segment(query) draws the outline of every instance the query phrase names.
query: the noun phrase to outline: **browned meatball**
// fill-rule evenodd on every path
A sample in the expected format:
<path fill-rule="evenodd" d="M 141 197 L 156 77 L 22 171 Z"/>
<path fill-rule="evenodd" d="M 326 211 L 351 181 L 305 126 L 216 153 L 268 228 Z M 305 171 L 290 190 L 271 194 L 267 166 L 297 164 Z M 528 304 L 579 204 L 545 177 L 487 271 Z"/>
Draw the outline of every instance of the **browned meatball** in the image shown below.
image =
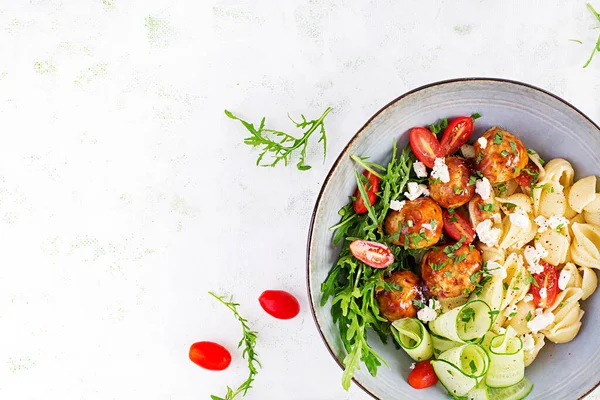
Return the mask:
<path fill-rule="evenodd" d="M 491 197 L 488 201 L 484 201 L 479 194 L 475 194 L 470 201 L 468 206 L 471 223 L 475 227 L 480 223 L 487 219 L 491 219 L 493 215 L 499 211 L 499 206 Z"/>
<path fill-rule="evenodd" d="M 473 196 L 475 192 L 475 186 L 470 180 L 471 176 L 474 175 L 471 167 L 465 159 L 457 156 L 446 157 L 445 162 L 448 169 L 450 180 L 446 183 L 439 181 L 430 183 L 429 188 L 431 198 L 439 203 L 442 207 L 449 208 L 455 208 L 467 203 Z"/>
<path fill-rule="evenodd" d="M 444 247 L 437 247 L 430 250 L 426 253 L 422 260 L 422 278 L 432 295 L 444 298 L 450 298 L 471 293 L 475 289 L 475 285 L 471 281 L 471 276 L 482 269 L 482 256 L 478 249 L 472 246 L 464 245 L 455 250 L 456 245 L 449 245 Z M 477 282 L 482 278 L 480 273 L 473 280 Z"/>
<path fill-rule="evenodd" d="M 413 318 L 417 315 L 417 310 L 412 300 L 423 301 L 422 288 L 422 283 L 419 277 L 411 271 L 397 271 L 392 273 L 392 275 L 384 280 L 389 283 L 393 283 L 401 287 L 403 290 L 382 290 L 375 295 L 379 308 L 380 314 L 390 322 L 403 318 Z"/>
<path fill-rule="evenodd" d="M 391 241 L 395 244 L 414 249 L 423 248 L 431 246 L 438 242 L 442 233 L 443 222 L 441 209 L 439 205 L 429 198 L 418 198 L 411 201 L 406 201 L 404 205 L 400 211 L 390 210 L 384 221 L 384 230 L 389 235 L 397 234 L 400 228 L 400 234 Z"/>
<path fill-rule="evenodd" d="M 492 184 L 505 182 L 518 176 L 528 163 L 528 157 L 526 148 L 521 141 L 509 132 L 497 127 L 492 127 L 481 136 L 487 140 L 486 148 L 482 148 L 480 141 L 478 139 L 474 145 L 476 156 L 476 169 L 482 173 Z"/>

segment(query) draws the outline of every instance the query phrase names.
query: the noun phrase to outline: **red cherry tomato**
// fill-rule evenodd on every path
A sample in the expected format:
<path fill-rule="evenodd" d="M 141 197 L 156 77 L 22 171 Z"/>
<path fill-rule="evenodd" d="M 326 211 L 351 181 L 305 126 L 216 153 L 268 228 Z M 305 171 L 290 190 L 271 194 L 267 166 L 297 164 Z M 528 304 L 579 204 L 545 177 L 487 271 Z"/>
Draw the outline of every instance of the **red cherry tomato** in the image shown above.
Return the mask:
<path fill-rule="evenodd" d="M 379 186 L 380 178 L 370 172 L 366 170 L 362 173 L 369 181 L 368 185 L 363 185 L 367 194 L 370 205 L 374 204 L 376 200 L 376 194 L 378 190 Z M 358 186 L 353 194 L 356 199 L 353 204 L 353 207 L 356 213 L 360 214 L 364 214 L 368 211 L 365 205 L 362 197 L 358 188 Z"/>
<path fill-rule="evenodd" d="M 410 373 L 408 377 L 408 381 L 409 385 L 416 389 L 421 389 L 429 387 L 435 385 L 438 381 L 437 376 L 429 360 L 419 362 L 415 367 Z"/>
<path fill-rule="evenodd" d="M 468 141 L 473 132 L 474 125 L 472 117 L 463 116 L 455 119 L 450 122 L 444 131 L 442 137 L 440 144 L 441 144 L 441 151 L 443 156 L 454 154 L 458 149 Z"/>
<path fill-rule="evenodd" d="M 262 293 L 259 298 L 259 302 L 262 308 L 270 315 L 276 318 L 285 320 L 295 318 L 299 313 L 300 309 L 300 305 L 297 299 L 291 294 L 282 290 L 267 290 Z"/>
<path fill-rule="evenodd" d="M 532 283 L 530 286 L 530 292 L 533 297 L 533 301 L 536 307 L 543 308 L 551 306 L 555 301 L 559 291 L 558 284 L 558 270 L 552 265 L 541 260 L 540 264 L 544 266 L 544 271 L 537 274 L 532 274 L 538 286 Z M 540 292 L 544 287 L 546 290 L 546 294 L 545 298 L 540 297 Z"/>
<path fill-rule="evenodd" d="M 452 214 L 447 210 L 443 208 L 443 221 L 444 229 L 450 237 L 456 240 L 461 240 L 462 236 L 466 238 L 464 242 L 466 244 L 471 244 L 475 237 L 475 232 L 468 219 L 456 210 Z"/>
<path fill-rule="evenodd" d="M 539 175 L 539 169 L 537 165 L 531 161 L 529 161 L 525 168 L 521 171 L 520 175 L 515 178 L 516 182 L 521 186 L 530 186 L 535 183 Z"/>
<path fill-rule="evenodd" d="M 432 169 L 436 158 L 442 157 L 442 153 L 440 144 L 432 132 L 425 128 L 421 127 L 415 127 L 410 132 L 410 143 L 412 150 L 416 157 L 428 167 Z"/>
<path fill-rule="evenodd" d="M 189 359 L 200 367 L 210 370 L 219 371 L 226 369 L 231 363 L 231 354 L 226 348 L 219 344 L 207 341 L 203 341 L 192 344 L 189 351 Z"/>
<path fill-rule="evenodd" d="M 356 240 L 351 242 L 349 248 L 354 257 L 366 264 L 374 268 L 385 268 L 394 262 L 394 256 L 388 247 L 382 244 L 375 242 L 363 240 Z"/>

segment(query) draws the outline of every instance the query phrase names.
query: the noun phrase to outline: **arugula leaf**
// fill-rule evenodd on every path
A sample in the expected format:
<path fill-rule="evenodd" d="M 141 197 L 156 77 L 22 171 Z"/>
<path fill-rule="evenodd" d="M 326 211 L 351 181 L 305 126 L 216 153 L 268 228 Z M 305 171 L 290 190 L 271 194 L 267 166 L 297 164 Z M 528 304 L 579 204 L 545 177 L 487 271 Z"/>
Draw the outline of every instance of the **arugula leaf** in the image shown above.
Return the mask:
<path fill-rule="evenodd" d="M 242 357 L 247 360 L 249 375 L 247 379 L 234 391 L 228 385 L 225 399 L 211 394 L 211 400 L 231 400 L 241 393 L 244 397 L 250 388 L 251 388 L 259 367 L 263 368 L 257 357 L 257 353 L 255 352 L 256 340 L 258 336 L 257 332 L 250 329 L 247 320 L 240 315 L 237 309 L 239 304 L 233 302 L 233 298 L 226 300 L 225 296 L 219 296 L 211 292 L 207 292 L 213 297 L 232 311 L 235 317 L 241 323 L 243 336 L 237 347 L 239 348 L 243 346 Z"/>
<path fill-rule="evenodd" d="M 234 120 L 238 120 L 252 134 L 244 139 L 244 143 L 253 147 L 262 147 L 255 165 L 274 167 L 281 161 L 287 166 L 294 152 L 299 149 L 299 161 L 296 165 L 298 169 L 303 171 L 311 168 L 311 166 L 306 164 L 306 151 L 310 137 L 318 128 L 321 135 L 318 142 L 323 142 L 323 158 L 326 159 L 326 147 L 327 141 L 324 123 L 325 116 L 333 109 L 329 106 L 318 119 L 309 121 L 301 114 L 302 121 L 297 122 L 288 116 L 291 121 L 300 129 L 308 129 L 303 134 L 301 138 L 297 138 L 284 132 L 265 128 L 265 118 L 263 117 L 257 129 L 253 124 L 233 115 L 229 110 L 224 110 L 226 116 Z M 261 164 L 263 158 L 267 153 L 272 156 L 272 163 Z"/>

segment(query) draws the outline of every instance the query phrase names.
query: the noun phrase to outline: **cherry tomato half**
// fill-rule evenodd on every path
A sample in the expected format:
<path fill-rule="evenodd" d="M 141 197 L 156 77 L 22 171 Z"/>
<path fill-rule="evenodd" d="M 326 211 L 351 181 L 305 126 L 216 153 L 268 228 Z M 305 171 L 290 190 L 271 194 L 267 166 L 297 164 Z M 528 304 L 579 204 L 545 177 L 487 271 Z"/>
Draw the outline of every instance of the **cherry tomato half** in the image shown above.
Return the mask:
<path fill-rule="evenodd" d="M 199 366 L 208 370 L 219 371 L 226 369 L 231 364 L 231 355 L 229 351 L 220 344 L 208 341 L 203 341 L 192 344 L 189 351 L 189 356 L 190 360 Z"/>
<path fill-rule="evenodd" d="M 410 144 L 413 152 L 419 161 L 423 162 L 428 168 L 433 168 L 434 164 L 436 158 L 442 157 L 442 153 L 440 144 L 432 132 L 425 128 L 421 127 L 411 129 L 410 134 Z"/>
<path fill-rule="evenodd" d="M 262 308 L 270 315 L 278 319 L 288 320 L 298 316 L 300 309 L 300 305 L 297 299 L 291 294 L 282 290 L 267 290 L 262 293 L 259 298 L 259 302 Z"/>
<path fill-rule="evenodd" d="M 416 389 L 421 389 L 429 387 L 435 385 L 438 381 L 437 376 L 429 360 L 419 362 L 415 367 L 410 373 L 408 377 L 408 381 L 409 385 Z"/>
<path fill-rule="evenodd" d="M 521 186 L 530 186 L 537 181 L 539 174 L 539 169 L 537 165 L 531 161 L 529 161 L 525 168 L 521 171 L 520 175 L 515 178 L 516 182 Z"/>
<path fill-rule="evenodd" d="M 459 212 L 455 210 L 452 214 L 447 210 L 443 208 L 443 221 L 444 229 L 449 236 L 458 241 L 463 237 L 466 237 L 464 244 L 471 244 L 475 237 L 475 232 L 468 219 Z"/>
<path fill-rule="evenodd" d="M 374 268 L 385 268 L 394 262 L 394 256 L 388 247 L 382 244 L 376 242 L 361 240 L 356 240 L 351 242 L 349 248 L 354 257 L 366 264 Z"/>
<path fill-rule="evenodd" d="M 367 195 L 370 205 L 374 204 L 376 200 L 376 194 L 379 188 L 380 178 L 370 172 L 366 170 L 362 173 L 369 181 L 369 185 L 363 184 Z M 364 203 L 363 199 L 357 186 L 353 196 L 357 199 L 353 202 L 353 207 L 356 213 L 363 214 L 367 212 L 367 208 Z"/>
<path fill-rule="evenodd" d="M 441 151 L 443 156 L 454 154 L 458 149 L 468 141 L 473 132 L 474 125 L 472 117 L 463 116 L 452 120 L 444 130 L 440 144 L 441 144 Z"/>
<path fill-rule="evenodd" d="M 532 283 L 530 286 L 530 292 L 533 297 L 533 301 L 536 307 L 543 308 L 551 306 L 556 299 L 559 290 L 558 285 L 558 272 L 555 266 L 541 260 L 540 264 L 544 266 L 544 271 L 537 274 L 532 274 L 538 286 Z M 546 292 L 545 298 L 540 297 L 540 291 L 545 288 Z"/>

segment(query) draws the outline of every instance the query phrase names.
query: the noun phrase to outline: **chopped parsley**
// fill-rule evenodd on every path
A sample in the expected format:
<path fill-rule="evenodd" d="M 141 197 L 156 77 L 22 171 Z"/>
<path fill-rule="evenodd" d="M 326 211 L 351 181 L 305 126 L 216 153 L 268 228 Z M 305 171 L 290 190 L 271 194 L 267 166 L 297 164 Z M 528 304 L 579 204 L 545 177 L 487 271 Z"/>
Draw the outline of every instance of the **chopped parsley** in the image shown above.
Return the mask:
<path fill-rule="evenodd" d="M 516 312 L 513 312 L 509 314 L 509 318 L 514 318 L 512 317 L 516 316 Z"/>
<path fill-rule="evenodd" d="M 514 141 L 509 141 L 512 153 L 516 156 L 514 157 L 518 157 L 518 154 L 516 144 Z"/>
<path fill-rule="evenodd" d="M 481 117 L 481 114 L 477 113 L 475 113 L 471 115 L 471 117 L 474 121 L 475 120 Z"/>
<path fill-rule="evenodd" d="M 436 263 L 431 264 L 432 271 L 433 270 L 440 270 L 447 265 L 450 261 L 448 260 L 444 261 L 446 262 L 435 264 Z"/>
<path fill-rule="evenodd" d="M 503 285 L 504 290 L 508 290 L 509 285 L 508 284 L 507 282 L 504 282 Z"/>
<path fill-rule="evenodd" d="M 559 224 L 556 228 L 556 232 L 559 233 L 561 233 L 563 228 L 564 228 L 564 224 Z"/>
<path fill-rule="evenodd" d="M 412 299 L 412 303 L 416 306 L 420 308 L 424 308 L 426 307 L 424 303 L 418 300 L 414 299 Z"/>
<path fill-rule="evenodd" d="M 530 321 L 532 317 L 532 315 L 531 311 L 529 311 L 525 318 L 526 321 Z"/>
<path fill-rule="evenodd" d="M 469 186 L 475 185 L 477 180 L 477 176 L 470 176 L 469 180 L 468 185 Z"/>
<path fill-rule="evenodd" d="M 474 360 L 471 360 L 469 364 L 470 369 L 473 374 L 477 371 L 476 364 L 475 366 Z"/>
<path fill-rule="evenodd" d="M 504 206 L 507 210 L 512 210 L 512 209 L 516 208 L 516 204 L 512 203 L 505 203 Z"/>
<path fill-rule="evenodd" d="M 494 144 L 496 145 L 500 145 L 502 142 L 503 138 L 503 134 L 498 131 L 495 135 L 493 141 Z"/>
<path fill-rule="evenodd" d="M 452 272 L 448 271 L 447 272 L 446 270 L 445 275 L 450 277 L 451 275 L 452 277 Z"/>
<path fill-rule="evenodd" d="M 464 188 L 454 187 L 453 189 L 454 193 L 458 195 L 462 194 L 465 190 Z"/>
<path fill-rule="evenodd" d="M 503 183 L 499 185 L 498 186 L 498 194 L 501 198 L 503 194 L 504 193 L 507 191 L 507 188 L 505 184 Z"/>
<path fill-rule="evenodd" d="M 493 212 L 494 210 L 494 204 L 489 203 L 487 204 L 479 204 L 479 206 L 480 210 L 488 212 Z"/>
<path fill-rule="evenodd" d="M 509 153 L 507 150 L 502 150 L 500 154 L 501 154 L 502 157 L 507 157 Z"/>
<path fill-rule="evenodd" d="M 437 226 L 437 220 L 435 219 L 431 219 L 430 222 L 431 227 L 434 231 Z"/>
<path fill-rule="evenodd" d="M 475 312 L 472 308 L 468 307 L 461 310 L 461 321 L 465 323 L 466 324 L 470 322 L 475 320 Z M 465 325 L 464 327 L 465 333 L 467 330 L 467 325 Z"/>
<path fill-rule="evenodd" d="M 455 212 L 454 208 L 449 208 L 447 209 L 449 213 L 450 215 L 451 213 L 451 215 L 455 213 Z"/>

